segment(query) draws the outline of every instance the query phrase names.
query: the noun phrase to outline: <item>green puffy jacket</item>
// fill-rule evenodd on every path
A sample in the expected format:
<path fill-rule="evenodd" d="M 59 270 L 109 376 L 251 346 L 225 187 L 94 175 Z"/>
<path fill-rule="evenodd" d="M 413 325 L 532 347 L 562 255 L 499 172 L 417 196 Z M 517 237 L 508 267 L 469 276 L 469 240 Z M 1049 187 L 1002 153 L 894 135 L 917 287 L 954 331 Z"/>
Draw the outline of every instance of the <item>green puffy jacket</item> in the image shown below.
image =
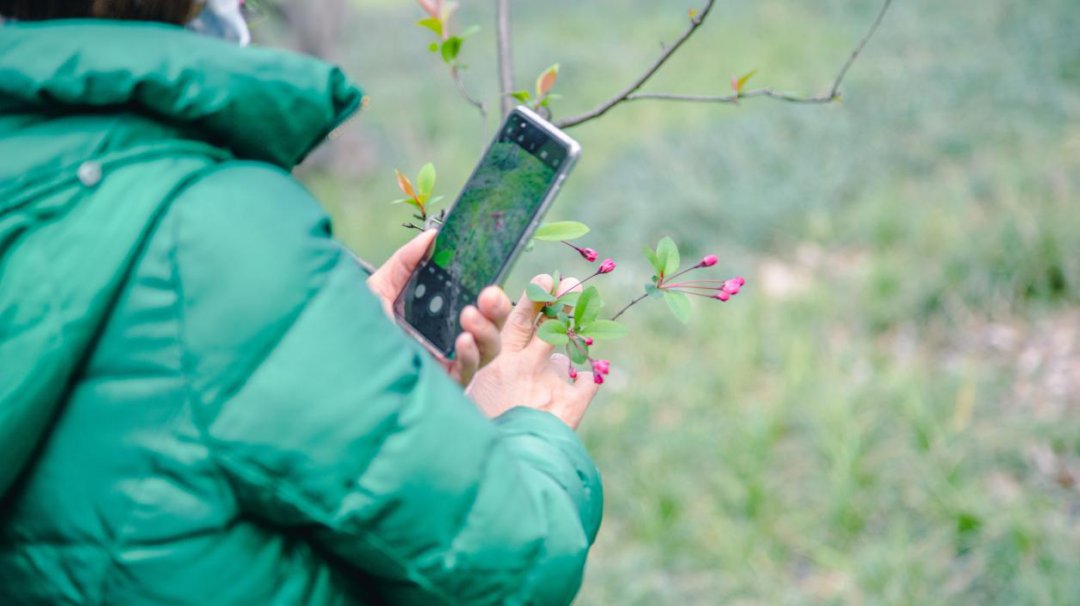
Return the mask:
<path fill-rule="evenodd" d="M 65 21 L 0 26 L 0 604 L 125 604 L 566 603 L 572 601 L 600 521 L 602 497 L 598 473 L 575 434 L 552 415 L 517 407 L 493 422 L 484 418 L 435 362 L 386 317 L 355 260 L 330 238 L 327 217 L 288 170 L 360 106 L 361 94 L 335 68 L 290 53 L 234 47 L 161 24 Z"/>

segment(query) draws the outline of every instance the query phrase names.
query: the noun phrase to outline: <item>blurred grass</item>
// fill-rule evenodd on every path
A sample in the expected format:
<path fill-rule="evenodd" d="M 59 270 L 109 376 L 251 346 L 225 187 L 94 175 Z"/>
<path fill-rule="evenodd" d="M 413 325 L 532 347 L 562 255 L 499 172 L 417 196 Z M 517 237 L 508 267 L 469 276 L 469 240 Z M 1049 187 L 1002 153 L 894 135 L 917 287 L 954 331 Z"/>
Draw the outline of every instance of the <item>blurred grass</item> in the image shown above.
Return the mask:
<path fill-rule="evenodd" d="M 857 604 L 1080 604 L 1080 208 L 1080 13 L 1074 0 L 961 2 L 899 1 L 845 83 L 843 104 L 818 108 L 749 101 L 736 108 L 638 102 L 573 131 L 586 151 L 550 218 L 578 218 L 595 227 L 587 243 L 621 262 L 608 283 L 612 301 L 632 297 L 648 274 L 639 249 L 668 233 L 683 245 L 686 257 L 718 252 L 721 274 L 744 274 L 748 287 L 731 304 L 699 305 L 689 327 L 672 322 L 663 305 L 642 306 L 627 316 L 636 335 L 606 352 L 616 367 L 582 432 L 606 477 L 606 518 L 579 602 L 586 604 L 728 603 Z M 457 192 L 492 130 L 461 100 L 431 55 L 412 4 L 358 1 L 345 66 L 371 95 L 371 104 L 356 125 L 359 160 L 347 177 L 309 170 L 304 177 L 333 212 L 340 236 L 363 256 L 379 261 L 408 237 L 394 199 L 393 167 L 412 172 L 429 159 L 440 168 L 440 192 Z M 727 2 L 649 89 L 705 93 L 726 90 L 729 76 L 758 68 L 753 84 L 810 92 L 824 90 L 879 6 L 876 1 L 786 0 L 771 3 Z M 566 116 L 589 107 L 631 79 L 684 25 L 687 5 L 676 1 L 514 2 L 519 84 L 557 60 L 562 66 L 558 112 Z M 458 22 L 485 26 L 464 50 L 468 82 L 476 91 L 494 91 L 489 3 L 468 3 Z M 510 289 L 540 270 L 590 271 L 562 249 L 541 247 L 518 263 Z"/>

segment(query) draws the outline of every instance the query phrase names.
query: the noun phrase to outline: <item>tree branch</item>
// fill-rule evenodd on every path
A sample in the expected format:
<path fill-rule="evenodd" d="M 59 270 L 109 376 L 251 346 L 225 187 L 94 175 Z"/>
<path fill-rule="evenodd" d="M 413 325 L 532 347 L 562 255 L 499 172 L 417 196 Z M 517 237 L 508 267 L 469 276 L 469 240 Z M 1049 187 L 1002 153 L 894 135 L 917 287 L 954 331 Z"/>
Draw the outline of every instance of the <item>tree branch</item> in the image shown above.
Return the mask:
<path fill-rule="evenodd" d="M 559 121 L 555 124 L 561 128 L 568 128 L 599 117 L 620 103 L 643 86 L 664 64 L 694 33 L 701 25 L 715 4 L 715 0 L 707 0 L 705 5 L 700 12 L 690 19 L 690 27 L 670 46 L 665 48 L 661 54 L 649 67 L 646 71 L 625 88 L 607 101 L 582 114 Z"/>
<path fill-rule="evenodd" d="M 827 93 L 820 95 L 800 95 L 776 91 L 772 89 L 758 89 L 727 95 L 695 95 L 671 93 L 639 93 L 636 88 L 629 90 L 591 111 L 558 123 L 560 127 L 565 128 L 577 125 L 590 119 L 597 117 L 623 101 L 654 100 L 706 103 L 737 104 L 740 99 L 764 97 L 784 102 L 806 104 L 824 104 L 834 102 L 840 98 L 839 89 L 849 70 L 878 29 L 893 0 L 885 0 L 871 26 L 853 50 L 839 71 Z M 674 49 L 692 33 L 696 26 L 692 24 L 680 40 L 670 49 L 636 83 L 639 88 L 666 60 Z M 699 16 L 698 26 L 712 4 L 711 1 Z"/>
<path fill-rule="evenodd" d="M 513 99 L 509 96 L 514 90 L 510 17 L 508 0 L 496 0 L 496 18 L 497 52 L 501 106 L 503 117 L 509 114 L 513 107 Z"/>
<path fill-rule="evenodd" d="M 466 101 L 477 108 L 481 115 L 482 119 L 486 119 L 487 115 L 487 111 L 486 104 L 472 96 L 465 86 L 460 74 L 460 69 L 455 65 L 451 65 L 450 70 L 451 76 L 461 95 Z"/>

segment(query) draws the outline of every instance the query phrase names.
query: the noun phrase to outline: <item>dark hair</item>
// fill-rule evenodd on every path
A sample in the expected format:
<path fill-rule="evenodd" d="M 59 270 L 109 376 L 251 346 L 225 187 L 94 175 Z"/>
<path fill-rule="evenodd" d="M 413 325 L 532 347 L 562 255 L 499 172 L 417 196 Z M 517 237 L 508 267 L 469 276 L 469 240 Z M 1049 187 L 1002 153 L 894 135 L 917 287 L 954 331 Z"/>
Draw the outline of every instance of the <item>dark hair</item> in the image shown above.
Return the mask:
<path fill-rule="evenodd" d="M 0 15 L 19 20 L 38 20 L 94 17 L 98 18 L 160 21 L 180 24 L 185 22 L 193 16 L 195 0 L 0 0 Z"/>

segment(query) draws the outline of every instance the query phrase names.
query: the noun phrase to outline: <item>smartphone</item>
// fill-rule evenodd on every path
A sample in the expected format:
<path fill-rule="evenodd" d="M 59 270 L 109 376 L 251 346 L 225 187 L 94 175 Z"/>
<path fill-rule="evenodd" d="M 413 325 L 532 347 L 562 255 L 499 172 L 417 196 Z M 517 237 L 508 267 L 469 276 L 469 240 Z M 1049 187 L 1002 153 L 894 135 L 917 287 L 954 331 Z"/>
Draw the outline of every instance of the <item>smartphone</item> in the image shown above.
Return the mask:
<path fill-rule="evenodd" d="M 446 360 L 453 359 L 455 342 L 461 331 L 459 321 L 461 310 L 475 304 L 480 291 L 487 286 L 501 283 L 559 190 L 562 183 L 580 155 L 580 145 L 527 107 L 519 106 L 510 113 L 476 167 L 442 224 L 431 254 L 417 269 L 395 303 L 395 314 L 402 326 L 435 354 Z"/>

